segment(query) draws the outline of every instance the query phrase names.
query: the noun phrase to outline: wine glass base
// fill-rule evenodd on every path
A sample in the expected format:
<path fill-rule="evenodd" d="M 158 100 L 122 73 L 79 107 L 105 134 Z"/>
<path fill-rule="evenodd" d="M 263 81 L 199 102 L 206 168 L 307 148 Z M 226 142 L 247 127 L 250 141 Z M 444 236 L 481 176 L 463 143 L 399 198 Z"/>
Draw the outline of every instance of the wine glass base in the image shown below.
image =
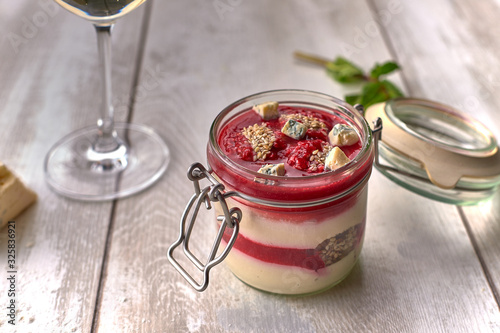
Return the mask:
<path fill-rule="evenodd" d="M 110 163 L 108 167 L 100 165 L 96 167 L 96 163 L 88 158 L 89 149 L 95 141 L 98 134 L 97 127 L 87 127 L 70 134 L 58 141 L 50 150 L 45 158 L 44 169 L 47 183 L 55 192 L 70 198 L 87 201 L 100 201 L 117 199 L 132 195 L 147 188 L 157 181 L 164 173 L 170 160 L 170 155 L 168 147 L 159 135 L 152 129 L 143 125 L 124 123 L 116 123 L 114 127 L 119 138 L 124 141 L 127 147 L 127 154 L 124 158 Z"/>

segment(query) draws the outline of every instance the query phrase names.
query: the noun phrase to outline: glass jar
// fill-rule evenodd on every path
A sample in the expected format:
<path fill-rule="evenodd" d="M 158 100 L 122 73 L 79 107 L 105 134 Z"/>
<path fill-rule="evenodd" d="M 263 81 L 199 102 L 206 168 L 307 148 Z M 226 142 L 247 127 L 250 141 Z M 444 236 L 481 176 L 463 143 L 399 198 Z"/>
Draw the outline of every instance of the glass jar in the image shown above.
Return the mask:
<path fill-rule="evenodd" d="M 358 111 L 346 103 L 333 97 L 314 92 L 295 90 L 282 90 L 261 93 L 244 98 L 230 105 L 219 114 L 212 124 L 207 151 L 207 159 L 213 176 L 228 190 L 238 194 L 226 199 L 229 208 L 238 207 L 242 212 L 239 233 L 230 252 L 225 261 L 231 270 L 240 280 L 257 289 L 280 294 L 307 294 L 322 291 L 340 282 L 351 271 L 360 255 L 365 231 L 367 196 L 367 183 L 371 173 L 373 158 L 372 135 L 369 125 Z M 239 115 L 252 109 L 251 106 L 275 100 L 281 106 L 311 109 L 341 120 L 356 130 L 361 142 L 361 148 L 351 162 L 340 168 L 332 171 L 296 177 L 265 175 L 243 166 L 226 155 L 220 145 L 219 138 L 225 125 Z M 227 228 L 221 241 L 226 244 L 231 238 L 231 230 Z M 224 215 L 220 205 L 215 205 L 217 216 Z"/>

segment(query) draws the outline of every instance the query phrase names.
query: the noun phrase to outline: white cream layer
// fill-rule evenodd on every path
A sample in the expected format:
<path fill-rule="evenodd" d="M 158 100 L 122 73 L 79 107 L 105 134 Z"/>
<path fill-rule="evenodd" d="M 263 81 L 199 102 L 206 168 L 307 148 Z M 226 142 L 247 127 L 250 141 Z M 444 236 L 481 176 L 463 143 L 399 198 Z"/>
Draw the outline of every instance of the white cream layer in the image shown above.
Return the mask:
<path fill-rule="evenodd" d="M 253 241 L 272 246 L 285 247 L 303 249 L 313 249 L 323 241 L 340 233 L 361 222 L 365 219 L 367 199 L 367 188 L 365 187 L 359 194 L 354 205 L 340 213 L 335 212 L 335 208 L 332 207 L 332 217 L 320 221 L 314 217 L 314 210 L 310 214 L 310 219 L 301 223 L 291 222 L 284 213 L 281 220 L 270 219 L 269 216 L 276 217 L 276 215 L 269 215 L 264 211 L 258 210 L 244 205 L 229 198 L 227 202 L 230 207 L 237 206 L 242 210 L 242 220 L 240 223 L 240 234 Z M 218 205 L 216 205 L 216 215 L 223 215 L 222 211 Z"/>

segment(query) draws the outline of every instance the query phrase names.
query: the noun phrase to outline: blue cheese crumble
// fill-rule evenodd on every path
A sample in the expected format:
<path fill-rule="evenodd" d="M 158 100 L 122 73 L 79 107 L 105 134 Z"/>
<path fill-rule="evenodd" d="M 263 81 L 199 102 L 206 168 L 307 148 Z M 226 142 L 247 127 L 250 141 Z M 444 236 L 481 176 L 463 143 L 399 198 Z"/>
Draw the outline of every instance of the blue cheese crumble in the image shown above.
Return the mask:
<path fill-rule="evenodd" d="M 286 122 L 281 130 L 282 133 L 294 139 L 298 140 L 302 139 L 305 135 L 307 131 L 307 127 L 303 124 L 292 119 L 288 119 L 288 121 Z"/>

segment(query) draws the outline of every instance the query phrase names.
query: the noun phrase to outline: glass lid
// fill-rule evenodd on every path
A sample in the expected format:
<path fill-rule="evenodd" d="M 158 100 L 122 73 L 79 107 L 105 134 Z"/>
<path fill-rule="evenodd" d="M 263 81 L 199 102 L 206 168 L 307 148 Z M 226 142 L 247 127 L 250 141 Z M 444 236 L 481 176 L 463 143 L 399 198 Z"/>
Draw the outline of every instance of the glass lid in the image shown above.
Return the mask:
<path fill-rule="evenodd" d="M 371 106 L 364 112 L 368 122 L 377 123 L 382 128 L 375 128 L 377 147 L 376 168 L 393 181 L 415 192 L 440 201 L 461 205 L 474 204 L 492 196 L 500 183 L 500 154 L 495 137 L 486 127 L 471 117 L 448 106 L 427 100 L 402 98 Z"/>
<path fill-rule="evenodd" d="M 419 100 L 400 99 L 387 102 L 385 106 L 385 111 L 392 122 L 399 127 L 422 141 L 436 145 L 446 150 L 469 156 L 474 156 L 481 157 L 493 155 L 498 149 L 496 140 L 490 131 L 480 123 L 464 114 L 458 113 L 452 109 L 435 103 Z"/>

